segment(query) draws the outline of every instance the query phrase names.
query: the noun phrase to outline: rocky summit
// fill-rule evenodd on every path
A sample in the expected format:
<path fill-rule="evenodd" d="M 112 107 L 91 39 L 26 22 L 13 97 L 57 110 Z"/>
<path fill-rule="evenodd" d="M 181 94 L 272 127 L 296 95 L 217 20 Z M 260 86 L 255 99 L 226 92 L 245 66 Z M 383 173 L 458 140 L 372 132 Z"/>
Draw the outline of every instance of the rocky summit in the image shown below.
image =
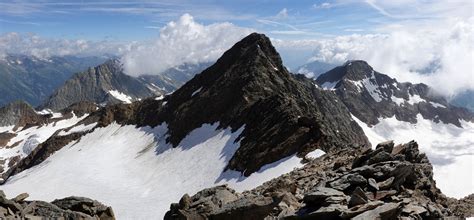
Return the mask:
<path fill-rule="evenodd" d="M 333 101 L 338 98 L 331 92 L 316 88 L 312 83 L 290 74 L 284 66 L 278 53 L 272 45 L 269 38 L 261 34 L 253 33 L 240 41 L 222 55 L 217 62 L 192 79 L 175 92 L 161 100 L 148 99 L 128 105 L 117 105 L 104 108 L 89 117 L 89 123 L 98 121 L 100 126 L 105 126 L 116 120 L 120 123 L 154 127 L 165 122 L 169 128 L 167 141 L 176 147 L 189 132 L 206 124 L 219 123 L 220 128 L 230 127 L 234 131 L 244 126 L 240 139 L 240 146 L 226 168 L 242 172 L 246 176 L 259 170 L 262 166 L 295 154 L 302 155 L 316 149 L 330 151 L 338 147 L 356 147 L 370 145 L 361 128 L 351 118 L 350 114 L 342 103 Z"/>
<path fill-rule="evenodd" d="M 53 202 L 35 201 L 29 201 L 25 200 L 30 196 L 26 193 L 23 193 L 11 199 L 7 199 L 3 191 L 0 190 L 0 219 L 77 219 L 100 220 L 114 220 L 115 218 L 112 208 L 104 205 L 97 201 L 82 197 L 69 197 L 52 201 Z"/>
<path fill-rule="evenodd" d="M 432 167 L 425 155 L 420 153 L 416 142 L 394 146 L 393 142 L 386 142 L 378 145 L 375 150 L 369 149 L 343 149 L 337 152 L 327 154 L 311 161 L 302 168 L 272 180 L 252 190 L 241 193 L 237 193 L 232 189 L 226 186 L 219 186 L 203 190 L 192 196 L 184 195 L 178 203 L 173 203 L 164 219 L 318 219 L 448 219 L 459 219 L 473 215 L 472 197 L 452 203 L 437 189 L 433 176 Z"/>
<path fill-rule="evenodd" d="M 461 125 L 460 121 L 474 121 L 474 115 L 466 109 L 453 106 L 443 97 L 437 93 L 425 84 L 414 84 L 407 82 L 400 82 L 382 73 L 375 71 L 367 62 L 359 60 L 347 61 L 344 65 L 337 67 L 321 75 L 316 79 L 316 83 L 324 89 L 334 91 L 337 96 L 341 99 L 353 115 L 368 125 L 374 125 L 378 123 L 380 118 L 396 117 L 397 120 L 413 123 L 417 123 L 417 115 L 420 114 L 424 118 L 437 122 L 450 123 L 460 127 Z"/>
<path fill-rule="evenodd" d="M 111 104 L 124 102 L 129 103 L 143 98 L 161 95 L 162 91 L 157 87 L 147 83 L 142 80 L 125 74 L 119 60 L 113 59 L 102 64 L 83 72 L 76 73 L 53 93 L 39 108 L 44 109 L 49 109 L 56 111 L 63 109 L 77 102 L 84 101 L 94 102 L 98 104 Z"/>

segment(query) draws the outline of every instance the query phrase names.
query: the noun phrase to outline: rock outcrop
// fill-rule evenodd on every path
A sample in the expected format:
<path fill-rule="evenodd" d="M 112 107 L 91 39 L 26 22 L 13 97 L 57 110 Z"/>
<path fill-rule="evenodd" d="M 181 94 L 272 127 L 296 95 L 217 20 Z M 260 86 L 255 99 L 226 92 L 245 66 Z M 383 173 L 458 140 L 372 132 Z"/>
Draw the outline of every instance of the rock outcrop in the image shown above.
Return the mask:
<path fill-rule="evenodd" d="M 41 201 L 27 201 L 28 195 L 29 194 L 23 193 L 12 199 L 7 199 L 3 191 L 0 190 L 0 219 L 82 219 L 111 220 L 115 219 L 114 213 L 111 207 L 106 206 L 97 201 L 82 197 L 69 197 L 53 201 L 52 203 Z"/>
<path fill-rule="evenodd" d="M 75 73 L 86 70 L 89 66 L 95 66 L 106 61 L 106 57 L 93 56 L 89 57 L 61 56 L 53 56 L 46 58 L 27 55 L 13 54 L 2 54 L 7 56 L 3 56 L 0 60 L 0 107 L 17 100 L 22 100 L 34 106 L 41 104 L 54 90 L 60 86 Z"/>
<path fill-rule="evenodd" d="M 33 124 L 41 122 L 45 120 L 48 116 L 37 114 L 33 107 L 27 103 L 22 101 L 15 101 L 1 108 L 0 109 L 0 127 L 5 126 L 10 126 L 23 127 L 28 124 Z"/>
<path fill-rule="evenodd" d="M 424 118 L 437 122 L 450 123 L 460 127 L 461 125 L 461 120 L 470 121 L 474 121 L 474 114 L 465 109 L 450 105 L 446 99 L 424 84 L 414 84 L 407 82 L 399 82 L 395 79 L 374 70 L 367 62 L 359 60 L 349 61 L 343 65 L 335 68 L 321 75 L 316 79 L 316 83 L 325 89 L 333 91 L 347 107 L 353 115 L 368 125 L 374 125 L 378 123 L 380 118 L 385 118 L 394 117 L 398 120 L 412 123 L 416 123 L 419 114 Z"/>
<path fill-rule="evenodd" d="M 125 74 L 119 60 L 110 60 L 84 72 L 77 73 L 68 80 L 51 95 L 40 107 L 50 109 L 54 111 L 59 111 L 75 103 L 82 101 L 88 101 L 100 104 L 111 104 L 123 102 L 129 102 L 136 101 L 143 98 L 161 95 L 162 91 L 157 87 L 150 85 L 142 80 Z"/>
<path fill-rule="evenodd" d="M 302 168 L 272 180 L 250 191 L 238 193 L 226 186 L 220 186 L 204 190 L 191 197 L 186 194 L 178 203 L 172 204 L 164 219 L 270 219 L 274 218 L 291 219 L 437 219 L 449 217 L 459 218 L 472 216 L 473 205 L 471 200 L 467 201 L 447 199 L 436 186 L 433 176 L 432 167 L 425 155 L 419 152 L 417 142 L 412 142 L 402 145 L 394 146 L 393 142 L 386 142 L 378 145 L 376 149 L 344 149 L 334 153 L 330 153 L 311 161 Z"/>
<path fill-rule="evenodd" d="M 338 102 L 335 94 L 315 87 L 311 81 L 290 74 L 284 66 L 278 53 L 271 43 L 269 38 L 262 34 L 253 33 L 240 41 L 222 55 L 217 62 L 196 76 L 172 94 L 161 100 L 148 99 L 128 105 L 115 105 L 104 108 L 92 115 L 87 120 L 99 122 L 99 126 L 105 126 L 113 121 L 121 123 L 153 127 L 165 122 L 168 127 L 168 141 L 176 147 L 187 134 L 205 124 L 219 123 L 221 128 L 231 127 L 233 131 L 245 126 L 240 138 L 240 146 L 229 162 L 227 168 L 239 171 L 247 176 L 258 170 L 264 165 L 294 154 L 303 155 L 318 148 L 328 152 L 336 148 L 366 146 L 370 145 L 362 130 L 352 118 L 343 103 Z"/>

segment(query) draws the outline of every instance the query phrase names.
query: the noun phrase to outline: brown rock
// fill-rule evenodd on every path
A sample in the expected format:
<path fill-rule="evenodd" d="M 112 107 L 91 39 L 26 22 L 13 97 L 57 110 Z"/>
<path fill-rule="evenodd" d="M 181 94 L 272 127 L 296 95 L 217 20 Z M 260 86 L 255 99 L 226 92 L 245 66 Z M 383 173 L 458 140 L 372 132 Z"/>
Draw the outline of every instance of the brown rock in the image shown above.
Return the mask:
<path fill-rule="evenodd" d="M 348 203 L 348 207 L 350 208 L 355 206 L 364 204 L 368 202 L 368 199 L 364 192 L 360 187 L 356 187 L 356 188 L 352 194 Z"/>
<path fill-rule="evenodd" d="M 12 199 L 14 202 L 21 202 L 30 196 L 29 195 L 28 193 L 22 193 L 16 196 L 16 197 Z"/>

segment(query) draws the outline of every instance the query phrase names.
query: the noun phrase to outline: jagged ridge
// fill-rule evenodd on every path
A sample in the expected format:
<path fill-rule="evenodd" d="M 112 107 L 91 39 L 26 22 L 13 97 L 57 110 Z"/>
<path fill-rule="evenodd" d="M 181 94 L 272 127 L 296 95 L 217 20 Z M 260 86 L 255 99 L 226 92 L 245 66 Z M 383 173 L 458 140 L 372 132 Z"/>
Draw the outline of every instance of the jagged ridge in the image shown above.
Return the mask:
<path fill-rule="evenodd" d="M 417 114 L 421 114 L 423 118 L 432 120 L 436 122 L 451 123 L 457 126 L 461 126 L 460 120 L 470 121 L 474 121 L 474 115 L 465 109 L 450 105 L 442 96 L 438 95 L 430 88 L 424 84 L 401 83 L 394 79 L 384 74 L 374 71 L 372 67 L 365 61 L 356 60 L 346 62 L 346 64 L 335 68 L 320 76 L 316 80 L 317 84 L 330 90 L 334 90 L 337 95 L 357 118 L 369 125 L 374 125 L 378 123 L 380 118 L 386 118 L 395 116 L 397 120 L 415 123 L 417 122 Z"/>
<path fill-rule="evenodd" d="M 240 194 L 225 186 L 221 186 L 205 189 L 192 196 L 184 195 L 178 203 L 171 205 L 170 211 L 166 214 L 165 219 L 269 219 L 277 218 L 282 219 L 397 219 L 401 218 L 420 219 L 431 219 L 444 218 L 450 216 L 467 217 L 472 214 L 472 203 L 463 203 L 469 208 L 459 209 L 459 204 L 450 206 L 458 211 L 454 214 L 448 207 L 448 200 L 436 187 L 433 177 L 432 167 L 425 155 L 420 153 L 416 142 L 412 142 L 402 145 L 394 146 L 393 142 L 386 142 L 378 145 L 375 150 L 367 149 L 346 149 L 325 155 L 310 162 L 302 168 L 272 180 L 250 191 Z"/>

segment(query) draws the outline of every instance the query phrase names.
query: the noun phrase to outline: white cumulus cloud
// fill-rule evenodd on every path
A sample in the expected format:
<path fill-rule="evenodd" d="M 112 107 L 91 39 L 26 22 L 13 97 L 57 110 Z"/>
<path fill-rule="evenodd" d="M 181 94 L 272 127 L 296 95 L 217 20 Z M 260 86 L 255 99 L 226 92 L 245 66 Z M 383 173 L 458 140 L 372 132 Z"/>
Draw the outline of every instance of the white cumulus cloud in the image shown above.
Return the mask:
<path fill-rule="evenodd" d="M 358 59 L 366 60 L 377 70 L 401 81 L 422 82 L 431 86 L 436 90 L 449 97 L 465 90 L 474 90 L 474 61 L 473 57 L 474 49 L 474 18 L 468 19 L 457 19 L 444 22 L 433 26 L 415 27 L 400 25 L 394 25 L 385 27 L 382 34 L 355 34 L 326 39 L 288 42 L 282 41 L 277 41 L 277 48 L 310 48 L 315 52 L 309 61 L 315 60 L 332 63 L 342 63 L 347 60 Z"/>
<path fill-rule="evenodd" d="M 74 40 L 66 39 L 59 39 L 45 38 L 35 34 L 22 34 L 15 32 L 9 32 L 0 35 L 0 58 L 4 57 L 8 54 L 18 54 L 29 55 L 41 58 L 47 58 L 53 56 L 58 56 L 73 55 L 86 56 L 106 54 L 120 54 L 127 50 L 128 45 L 117 42 L 105 41 L 91 41 L 79 39 Z"/>
<path fill-rule="evenodd" d="M 195 22 L 192 16 L 188 14 L 184 14 L 176 21 L 170 22 L 160 30 L 159 37 L 153 40 L 138 43 L 132 46 L 129 51 L 124 54 L 122 61 L 126 73 L 135 76 L 145 74 L 157 74 L 169 68 L 185 63 L 194 63 L 215 61 L 228 49 L 238 41 L 253 31 L 252 29 L 239 27 L 227 22 L 204 25 Z"/>

